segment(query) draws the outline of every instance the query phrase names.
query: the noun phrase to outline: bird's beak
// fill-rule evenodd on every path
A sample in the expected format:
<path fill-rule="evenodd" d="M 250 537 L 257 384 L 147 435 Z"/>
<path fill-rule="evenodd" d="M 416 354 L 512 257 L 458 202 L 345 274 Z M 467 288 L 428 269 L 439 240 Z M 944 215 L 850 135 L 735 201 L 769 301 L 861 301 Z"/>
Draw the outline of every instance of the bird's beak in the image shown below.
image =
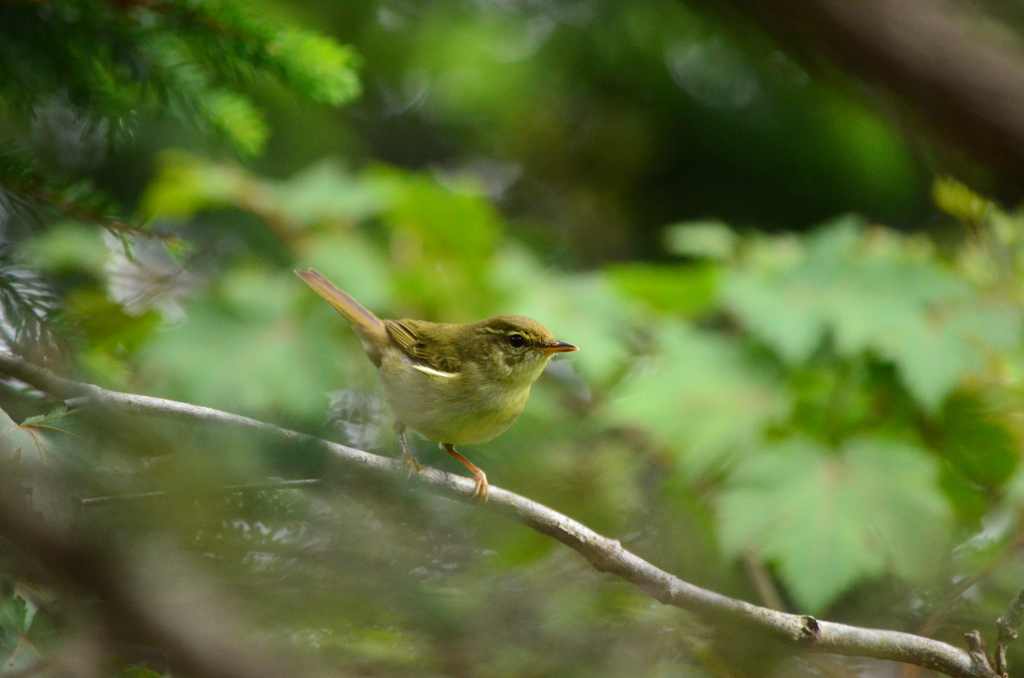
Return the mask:
<path fill-rule="evenodd" d="M 566 352 L 571 352 L 579 350 L 577 346 L 557 341 L 552 341 L 548 344 L 540 348 L 540 351 L 550 354 Z"/>

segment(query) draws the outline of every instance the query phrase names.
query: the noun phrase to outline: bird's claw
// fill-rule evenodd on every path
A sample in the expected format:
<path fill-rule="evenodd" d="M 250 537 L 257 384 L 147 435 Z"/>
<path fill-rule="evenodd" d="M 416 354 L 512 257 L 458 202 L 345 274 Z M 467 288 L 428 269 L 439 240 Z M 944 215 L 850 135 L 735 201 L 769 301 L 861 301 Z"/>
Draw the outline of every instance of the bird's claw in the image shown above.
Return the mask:
<path fill-rule="evenodd" d="M 403 455 L 403 459 L 406 470 L 406 478 L 409 479 L 415 471 L 423 471 L 425 470 L 423 466 L 412 454 L 407 453 Z"/>
<path fill-rule="evenodd" d="M 485 503 L 487 502 L 489 493 L 489 484 L 486 475 L 482 470 L 478 470 L 473 479 L 475 485 L 472 497 L 474 498 L 478 497 Z"/>

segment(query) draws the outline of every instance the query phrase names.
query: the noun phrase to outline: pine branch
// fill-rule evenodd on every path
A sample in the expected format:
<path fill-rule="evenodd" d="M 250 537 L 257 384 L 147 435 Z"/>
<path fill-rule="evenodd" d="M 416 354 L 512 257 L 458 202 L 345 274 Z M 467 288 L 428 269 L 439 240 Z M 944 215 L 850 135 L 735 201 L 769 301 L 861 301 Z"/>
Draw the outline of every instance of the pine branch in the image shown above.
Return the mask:
<path fill-rule="evenodd" d="M 627 580 L 662 603 L 697 613 L 719 625 L 744 626 L 800 650 L 903 662 L 927 668 L 955 678 L 1000 678 L 988 659 L 979 632 L 966 633 L 967 651 L 936 640 L 901 632 L 864 628 L 818 620 L 811 616 L 790 614 L 762 607 L 700 588 L 656 567 L 622 547 L 618 541 L 600 535 L 584 525 L 545 506 L 492 485 L 486 508 L 511 518 L 576 550 L 597 569 Z M 89 404 L 125 413 L 174 419 L 181 422 L 237 426 L 257 430 L 284 441 L 319 446 L 331 454 L 338 462 L 364 471 L 391 477 L 404 477 L 407 469 L 401 460 L 391 459 L 231 413 L 163 399 L 111 391 L 92 385 L 67 380 L 19 359 L 0 353 L 0 371 L 77 406 Z M 473 495 L 474 485 L 471 479 L 428 468 L 413 475 L 414 481 L 433 492 L 463 502 L 480 505 Z"/>
<path fill-rule="evenodd" d="M 4 187 L 38 206 L 51 208 L 65 217 L 99 226 L 118 236 L 132 235 L 137 237 L 165 239 L 156 232 L 143 230 L 141 226 L 111 215 L 107 210 L 74 198 L 62 191 L 47 186 L 42 177 L 22 168 L 21 172 L 17 174 L 7 171 L 0 170 L 0 186 Z M 100 194 L 95 192 L 92 196 L 95 202 L 105 198 Z"/>

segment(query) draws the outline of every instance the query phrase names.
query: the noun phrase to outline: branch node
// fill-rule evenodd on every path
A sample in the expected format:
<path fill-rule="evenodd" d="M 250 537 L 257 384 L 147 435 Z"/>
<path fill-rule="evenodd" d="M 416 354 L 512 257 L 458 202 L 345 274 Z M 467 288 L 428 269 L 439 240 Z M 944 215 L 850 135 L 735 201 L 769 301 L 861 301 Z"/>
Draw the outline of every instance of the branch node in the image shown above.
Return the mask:
<path fill-rule="evenodd" d="M 821 629 L 817 620 L 813 616 L 805 615 L 801 617 L 800 638 L 805 641 L 816 641 L 820 639 L 821 635 Z"/>
<path fill-rule="evenodd" d="M 674 605 L 675 599 L 675 594 L 674 587 L 671 580 L 664 585 L 665 586 L 647 589 L 650 594 L 660 603 L 664 605 Z"/>
<path fill-rule="evenodd" d="M 980 671 L 997 676 L 1003 676 L 1004 674 L 997 670 L 988 656 L 986 644 L 979 631 L 975 630 L 964 634 L 968 649 L 968 653 L 974 666 Z"/>

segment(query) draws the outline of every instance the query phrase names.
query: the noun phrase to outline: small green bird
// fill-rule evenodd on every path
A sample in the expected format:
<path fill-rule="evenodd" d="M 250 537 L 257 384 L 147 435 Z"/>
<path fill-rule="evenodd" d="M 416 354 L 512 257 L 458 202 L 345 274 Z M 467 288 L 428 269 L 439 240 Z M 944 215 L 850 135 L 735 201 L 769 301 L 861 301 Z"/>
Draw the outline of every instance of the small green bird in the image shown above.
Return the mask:
<path fill-rule="evenodd" d="M 443 324 L 417 320 L 381 320 L 316 271 L 294 271 L 353 325 L 366 353 L 378 372 L 384 395 L 396 417 L 395 428 L 409 472 L 424 469 L 411 453 L 404 435 L 406 427 L 439 444 L 474 474 L 474 496 L 488 499 L 488 481 L 485 473 L 455 450 L 455 445 L 484 443 L 510 428 L 524 410 L 532 386 L 554 353 L 577 351 L 576 346 L 555 340 L 551 332 L 540 323 L 524 316 L 502 315 L 469 324 Z"/>

